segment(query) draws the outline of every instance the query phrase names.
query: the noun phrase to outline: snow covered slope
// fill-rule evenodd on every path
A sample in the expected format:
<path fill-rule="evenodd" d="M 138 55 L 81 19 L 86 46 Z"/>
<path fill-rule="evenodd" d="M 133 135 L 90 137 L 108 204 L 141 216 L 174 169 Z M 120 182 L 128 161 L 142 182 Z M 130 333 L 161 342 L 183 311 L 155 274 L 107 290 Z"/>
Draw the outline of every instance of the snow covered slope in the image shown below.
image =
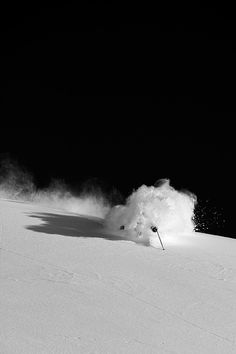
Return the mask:
<path fill-rule="evenodd" d="M 118 353 L 178 353 L 183 354 L 236 353 L 236 240 L 232 239 L 197 233 L 184 236 L 175 242 L 166 240 L 166 249 L 148 247 L 110 235 L 104 232 L 101 220 L 93 218 L 86 218 L 33 204 L 4 200 L 0 200 L 0 354 L 65 353 Z"/>

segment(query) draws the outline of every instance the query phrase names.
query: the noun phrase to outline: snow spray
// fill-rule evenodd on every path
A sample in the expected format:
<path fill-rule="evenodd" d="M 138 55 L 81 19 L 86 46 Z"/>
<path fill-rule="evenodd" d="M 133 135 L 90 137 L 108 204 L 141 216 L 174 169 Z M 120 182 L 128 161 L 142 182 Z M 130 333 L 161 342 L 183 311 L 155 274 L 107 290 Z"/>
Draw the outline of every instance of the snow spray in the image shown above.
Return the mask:
<path fill-rule="evenodd" d="M 0 198 L 9 199 L 19 201 L 29 202 L 43 206 L 87 216 L 97 217 L 103 219 L 110 209 L 111 206 L 109 201 L 105 194 L 102 190 L 94 188 L 91 192 L 82 190 L 81 194 L 75 195 L 65 183 L 59 180 L 52 180 L 50 184 L 47 188 L 41 189 L 36 188 L 32 175 L 15 161 L 8 159 L 0 161 Z"/>
<path fill-rule="evenodd" d="M 194 217 L 194 207 L 196 203 L 196 196 L 189 192 L 183 192 L 175 190 L 170 184 L 169 179 L 163 179 L 158 181 L 154 186 L 149 186 L 143 185 L 135 191 L 129 196 L 125 205 L 119 205 L 112 208 L 108 213 L 105 219 L 106 227 L 109 229 L 121 232 L 126 233 L 128 239 L 133 239 L 139 242 L 147 242 L 154 246 L 160 243 L 155 233 L 152 231 L 153 227 L 157 228 L 160 235 L 165 238 L 179 234 L 193 232 L 195 228 Z"/>

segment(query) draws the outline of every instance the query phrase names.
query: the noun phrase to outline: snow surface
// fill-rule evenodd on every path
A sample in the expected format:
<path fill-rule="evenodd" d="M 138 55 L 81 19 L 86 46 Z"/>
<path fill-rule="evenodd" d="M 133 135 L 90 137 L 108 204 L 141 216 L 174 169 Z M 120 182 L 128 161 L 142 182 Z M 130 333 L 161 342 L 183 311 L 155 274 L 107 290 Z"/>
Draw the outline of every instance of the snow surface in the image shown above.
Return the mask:
<path fill-rule="evenodd" d="M 179 353 L 183 354 L 236 353 L 236 240 L 199 233 L 190 233 L 181 237 L 165 240 L 166 250 L 150 247 L 123 239 L 121 235 L 113 235 L 104 230 L 102 219 L 82 216 L 33 203 L 5 200 L 1 199 L 0 204 L 0 354 L 65 353 L 136 353 Z"/>

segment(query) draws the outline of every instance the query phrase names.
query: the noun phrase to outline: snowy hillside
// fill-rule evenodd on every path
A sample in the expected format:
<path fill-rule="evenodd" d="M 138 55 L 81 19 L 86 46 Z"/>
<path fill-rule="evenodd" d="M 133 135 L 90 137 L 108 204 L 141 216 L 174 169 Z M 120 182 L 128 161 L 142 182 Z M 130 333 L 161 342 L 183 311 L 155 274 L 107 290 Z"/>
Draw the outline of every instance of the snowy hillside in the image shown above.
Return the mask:
<path fill-rule="evenodd" d="M 193 232 L 178 238 L 164 240 L 166 250 L 145 246 L 108 233 L 103 227 L 102 219 L 80 216 L 33 203 L 5 200 L 1 199 L 0 207 L 0 354 L 34 354 L 95 353 L 99 354 L 144 353 L 213 354 L 225 353 L 230 354 L 236 352 L 236 240 Z"/>

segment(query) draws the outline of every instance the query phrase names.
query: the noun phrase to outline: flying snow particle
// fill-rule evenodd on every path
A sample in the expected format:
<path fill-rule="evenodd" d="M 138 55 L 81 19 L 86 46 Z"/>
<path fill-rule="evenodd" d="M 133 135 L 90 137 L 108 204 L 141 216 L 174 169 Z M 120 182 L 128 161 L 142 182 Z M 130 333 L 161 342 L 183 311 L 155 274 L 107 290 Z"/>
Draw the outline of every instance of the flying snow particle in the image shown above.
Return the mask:
<path fill-rule="evenodd" d="M 155 226 L 163 237 L 174 233 L 176 234 L 193 232 L 195 227 L 194 220 L 194 207 L 196 203 L 196 197 L 192 194 L 188 192 L 181 192 L 174 189 L 170 184 L 168 179 L 158 181 L 154 186 L 149 186 L 143 185 L 135 191 L 129 196 L 125 205 L 119 205 L 112 208 L 106 216 L 105 222 L 108 229 L 116 230 L 120 230 L 120 232 L 126 232 L 128 238 L 134 238 L 139 242 L 147 241 L 149 242 L 157 238 L 157 234 L 152 231 Z"/>

